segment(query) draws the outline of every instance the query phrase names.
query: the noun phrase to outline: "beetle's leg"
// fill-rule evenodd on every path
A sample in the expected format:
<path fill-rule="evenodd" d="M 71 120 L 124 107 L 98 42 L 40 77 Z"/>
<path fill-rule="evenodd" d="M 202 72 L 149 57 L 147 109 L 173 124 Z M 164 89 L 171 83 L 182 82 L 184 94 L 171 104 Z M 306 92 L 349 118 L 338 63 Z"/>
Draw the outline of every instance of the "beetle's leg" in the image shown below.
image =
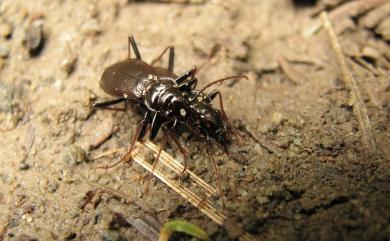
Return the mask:
<path fill-rule="evenodd" d="M 206 149 L 209 156 L 211 156 L 213 162 L 213 166 L 215 171 L 215 173 L 217 177 L 218 186 L 217 191 L 219 193 L 222 203 L 222 207 L 225 208 L 224 198 L 224 194 L 223 192 L 221 183 L 222 181 L 218 166 L 217 167 L 216 161 L 213 154 L 212 155 L 210 145 L 207 145 L 207 147 Z M 210 142 L 207 143 L 210 144 L 212 143 Z"/>
<path fill-rule="evenodd" d="M 226 113 L 224 112 L 222 100 L 222 96 L 219 90 L 214 90 L 208 94 L 207 97 L 209 98 L 210 102 L 218 95 L 219 96 L 220 104 L 220 105 L 222 116 L 226 125 L 230 127 L 231 128 L 230 131 L 235 135 L 236 139 L 237 140 L 239 141 L 238 135 L 240 135 L 236 128 L 232 125 L 229 125 L 228 119 Z M 226 148 L 224 148 L 225 150 L 223 151 L 227 152 Z"/>
<path fill-rule="evenodd" d="M 132 47 L 136 57 L 136 59 L 141 60 L 141 56 L 139 52 L 138 48 L 133 36 L 131 34 L 128 38 L 128 57 L 130 60 L 131 54 L 130 46 Z"/>
<path fill-rule="evenodd" d="M 187 78 L 194 76 L 194 75 L 196 72 L 196 68 L 194 65 L 194 67 L 190 69 L 177 78 L 176 77 L 175 82 L 178 86 L 179 85 L 184 82 Z"/>
<path fill-rule="evenodd" d="M 174 62 L 174 54 L 175 56 L 174 48 L 173 46 L 169 46 L 165 48 L 159 56 L 152 61 L 150 65 L 152 66 L 161 59 L 164 54 L 165 54 L 168 49 L 169 51 L 169 56 L 168 71 L 172 73 L 173 72 Z"/>
<path fill-rule="evenodd" d="M 172 135 L 169 135 L 169 137 L 173 140 L 180 151 L 182 153 L 184 162 L 184 167 L 180 174 L 180 175 L 184 174 L 185 170 L 186 172 L 187 166 L 187 162 L 188 156 L 186 151 L 177 139 L 177 138 Z"/>
<path fill-rule="evenodd" d="M 223 107 L 223 103 L 222 96 L 219 90 L 214 90 L 207 95 L 207 97 L 212 101 L 218 94 L 219 98 L 221 111 L 223 120 L 227 123 L 228 123 L 228 119 Z"/>
<path fill-rule="evenodd" d="M 170 47 L 169 55 L 168 70 L 171 73 L 173 73 L 174 64 L 174 60 L 175 54 L 174 47 L 172 47 L 171 49 Z"/>
<path fill-rule="evenodd" d="M 101 102 L 97 102 L 93 103 L 93 108 L 99 108 L 111 110 L 124 111 L 125 111 L 127 107 L 127 103 L 125 98 L 121 98 L 119 99 L 113 100 Z M 125 107 L 123 108 L 114 108 L 108 106 L 114 105 L 125 101 Z"/>
<path fill-rule="evenodd" d="M 113 100 L 101 102 L 97 102 L 93 103 L 93 108 L 103 108 L 107 106 L 114 105 L 118 103 L 122 102 L 126 100 L 125 98 L 121 98 L 119 99 Z"/>
<path fill-rule="evenodd" d="M 162 150 L 165 149 L 166 143 L 167 143 L 168 131 L 164 134 L 162 141 L 160 145 L 160 147 L 155 160 L 152 166 L 152 173 L 153 173 L 159 161 L 161 154 Z"/>
<path fill-rule="evenodd" d="M 197 72 L 201 71 L 215 56 L 217 54 L 221 47 L 219 44 L 215 44 L 212 48 L 208 54 L 207 59 L 206 57 L 206 61 L 205 59 L 202 64 L 198 65 L 199 66 L 197 70 Z"/>
<path fill-rule="evenodd" d="M 130 160 L 132 151 L 134 147 L 136 142 L 140 135 L 142 130 L 148 125 L 147 120 L 148 113 L 147 112 L 144 118 L 141 122 L 137 128 L 127 152 L 119 161 L 111 165 L 102 167 L 97 167 L 106 169 L 114 167 L 123 162 L 127 162 Z"/>
<path fill-rule="evenodd" d="M 178 88 L 180 91 L 189 92 L 195 89 L 197 85 L 198 79 L 196 78 L 190 78 L 192 79 L 187 79 L 182 82 L 178 87 Z"/>
<path fill-rule="evenodd" d="M 154 140 L 156 137 L 159 131 L 163 124 L 166 125 L 170 123 L 171 122 L 166 122 L 169 120 L 161 116 L 158 116 L 158 113 L 154 113 L 156 114 L 153 117 L 152 123 L 151 125 L 151 129 L 149 137 L 150 140 Z"/>
<path fill-rule="evenodd" d="M 139 135 L 137 139 L 139 141 L 141 141 L 145 135 L 147 131 L 150 126 L 149 124 L 145 124 L 141 129 Z M 152 112 L 151 111 L 147 111 L 145 114 L 144 119 L 143 119 L 146 123 L 150 123 L 150 121 L 152 116 Z"/>

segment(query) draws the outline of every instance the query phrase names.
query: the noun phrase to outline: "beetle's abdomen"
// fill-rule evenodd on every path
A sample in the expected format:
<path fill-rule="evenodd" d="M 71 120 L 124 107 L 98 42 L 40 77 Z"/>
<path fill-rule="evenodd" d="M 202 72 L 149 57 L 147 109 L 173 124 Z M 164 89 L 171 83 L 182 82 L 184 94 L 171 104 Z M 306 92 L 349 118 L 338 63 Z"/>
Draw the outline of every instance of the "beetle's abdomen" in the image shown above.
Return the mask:
<path fill-rule="evenodd" d="M 138 99 L 143 97 L 143 93 L 151 82 L 152 80 L 148 77 L 155 74 L 153 68 L 141 60 L 127 59 L 110 66 L 106 69 L 103 74 L 100 83 L 100 87 L 107 93 L 113 96 L 123 97 L 129 99 Z"/>

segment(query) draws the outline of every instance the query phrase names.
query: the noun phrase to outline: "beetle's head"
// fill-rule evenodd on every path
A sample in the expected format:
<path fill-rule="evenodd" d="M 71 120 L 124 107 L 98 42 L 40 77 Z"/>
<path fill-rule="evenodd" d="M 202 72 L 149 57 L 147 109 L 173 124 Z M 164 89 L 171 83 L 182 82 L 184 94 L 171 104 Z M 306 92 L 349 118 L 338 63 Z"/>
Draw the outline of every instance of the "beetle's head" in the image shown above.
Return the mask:
<path fill-rule="evenodd" d="M 224 146 L 229 145 L 230 141 L 228 137 L 228 132 L 227 127 L 220 110 L 214 108 L 210 102 L 206 101 L 197 101 L 191 103 L 191 117 L 189 120 L 193 123 L 190 123 L 192 128 L 193 128 L 208 140 L 212 139 Z"/>

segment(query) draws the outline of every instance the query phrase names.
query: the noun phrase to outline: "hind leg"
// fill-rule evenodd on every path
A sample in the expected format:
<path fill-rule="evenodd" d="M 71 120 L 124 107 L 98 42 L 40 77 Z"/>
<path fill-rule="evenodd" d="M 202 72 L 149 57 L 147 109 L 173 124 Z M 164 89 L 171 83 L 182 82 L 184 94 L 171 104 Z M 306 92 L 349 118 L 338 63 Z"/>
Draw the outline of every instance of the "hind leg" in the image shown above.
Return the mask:
<path fill-rule="evenodd" d="M 130 60 L 131 56 L 131 47 L 132 47 L 136 57 L 136 59 L 141 60 L 141 56 L 138 49 L 137 45 L 133 36 L 131 34 L 128 38 L 128 57 Z"/>
<path fill-rule="evenodd" d="M 228 124 L 228 119 L 223 107 L 223 104 L 222 95 L 219 90 L 214 90 L 207 95 L 207 96 L 210 100 L 211 101 L 218 95 L 219 97 L 220 107 L 222 115 L 224 121 Z"/>
<path fill-rule="evenodd" d="M 97 168 L 102 168 L 106 169 L 114 167 L 123 162 L 127 162 L 130 160 L 132 151 L 133 151 L 135 144 L 138 139 L 142 138 L 145 133 L 147 128 L 148 128 L 148 123 L 150 114 L 151 113 L 147 112 L 144 117 L 144 118 L 141 122 L 137 128 L 135 133 L 129 146 L 128 150 L 124 156 L 118 161 L 115 163 L 111 165 L 100 167 Z"/>
<path fill-rule="evenodd" d="M 119 99 L 113 100 L 101 102 L 97 102 L 93 103 L 93 108 L 98 108 L 111 110 L 124 111 L 127 109 L 127 105 L 126 98 L 121 98 Z M 117 108 L 111 107 L 109 106 L 115 105 L 122 102 L 125 102 L 125 106 L 122 108 Z"/>
<path fill-rule="evenodd" d="M 209 156 L 211 156 L 213 163 L 214 170 L 217 178 L 218 188 L 217 187 L 217 192 L 220 196 L 222 204 L 222 207 L 225 208 L 224 197 L 224 195 L 222 187 L 222 181 L 220 172 L 215 159 L 214 156 L 213 154 L 212 156 L 210 145 L 207 145 L 207 152 Z"/>
<path fill-rule="evenodd" d="M 183 156 L 184 163 L 184 167 L 180 174 L 181 175 L 185 173 L 183 172 L 185 172 L 187 168 L 187 164 L 188 156 L 186 151 L 177 139 L 177 138 L 172 135 L 168 136 L 172 139 L 182 154 Z"/>
<path fill-rule="evenodd" d="M 172 46 L 167 46 L 160 55 L 152 61 L 150 65 L 152 66 L 161 59 L 164 54 L 169 50 L 169 56 L 168 71 L 171 73 L 173 73 L 174 64 L 174 60 L 175 54 L 174 47 Z"/>

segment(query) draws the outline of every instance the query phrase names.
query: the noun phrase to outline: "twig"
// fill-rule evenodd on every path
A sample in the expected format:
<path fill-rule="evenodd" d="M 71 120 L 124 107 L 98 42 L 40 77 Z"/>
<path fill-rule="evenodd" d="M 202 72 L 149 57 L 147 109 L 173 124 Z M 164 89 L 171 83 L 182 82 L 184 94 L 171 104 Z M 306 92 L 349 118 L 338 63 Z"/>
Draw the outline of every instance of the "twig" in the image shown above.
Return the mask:
<path fill-rule="evenodd" d="M 159 161 L 163 164 L 167 166 L 173 171 L 177 174 L 181 174 L 184 169 L 186 173 L 187 172 L 197 185 L 205 189 L 207 196 L 209 196 L 215 193 L 216 193 L 216 189 L 211 186 L 204 181 L 191 171 L 187 169 L 180 163 L 165 152 L 161 152 L 160 157 L 161 157 Z M 150 141 L 143 142 L 145 146 L 156 153 L 158 152 L 158 147 Z"/>
<path fill-rule="evenodd" d="M 292 67 L 287 61 L 284 57 L 279 57 L 278 61 L 280 66 L 280 67 L 287 77 L 290 80 L 294 83 L 297 84 L 301 84 L 307 82 L 307 78 L 300 72 Z"/>
<path fill-rule="evenodd" d="M 337 32 L 340 33 L 344 31 L 345 29 L 349 27 L 352 22 L 351 18 L 362 14 L 385 3 L 388 0 L 359 0 L 357 1 L 350 1 L 333 10 L 329 13 L 329 17 L 334 21 L 341 24 L 343 26 L 338 27 Z M 302 34 L 304 37 L 308 37 L 319 31 L 322 26 L 321 22 L 316 19 L 316 20 L 312 25 L 307 28 L 303 29 Z"/>
<path fill-rule="evenodd" d="M 356 81 L 351 74 L 347 66 L 343 52 L 336 35 L 333 29 L 331 24 L 327 12 L 322 12 L 321 16 L 324 27 L 327 32 L 334 52 L 336 56 L 336 59 L 340 68 L 341 73 L 341 77 L 344 83 L 351 91 L 351 99 L 353 106 L 354 113 L 356 117 L 359 124 L 364 144 L 369 151 L 376 152 L 376 146 L 374 138 L 372 132 L 370 123 L 369 118 L 367 114 L 367 110 L 362 98 Z"/>
<path fill-rule="evenodd" d="M 92 156 L 89 158 L 87 159 L 90 161 L 94 161 L 100 159 L 104 157 L 109 156 L 118 152 L 123 152 L 124 150 L 124 148 L 117 148 L 115 149 L 111 149 L 102 153 Z"/>
<path fill-rule="evenodd" d="M 104 192 L 111 194 L 111 195 L 119 198 L 128 202 L 136 205 L 146 212 L 151 213 L 155 212 L 151 209 L 151 208 L 136 200 L 135 200 L 128 195 L 119 191 L 114 190 L 111 188 L 89 181 L 83 174 L 76 170 L 76 172 L 81 179 L 87 184 L 95 188 L 103 191 Z"/>

